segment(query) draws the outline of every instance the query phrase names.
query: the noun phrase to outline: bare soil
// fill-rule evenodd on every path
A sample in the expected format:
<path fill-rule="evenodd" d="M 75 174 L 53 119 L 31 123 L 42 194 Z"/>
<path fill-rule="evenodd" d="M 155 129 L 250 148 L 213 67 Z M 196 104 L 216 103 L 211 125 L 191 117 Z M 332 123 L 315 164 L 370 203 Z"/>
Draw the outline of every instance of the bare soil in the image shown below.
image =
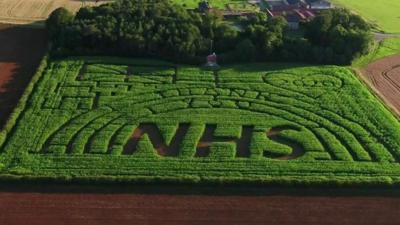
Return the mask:
<path fill-rule="evenodd" d="M 400 116 L 400 55 L 394 55 L 377 61 L 369 65 L 362 70 L 362 75 L 365 80 L 388 105 Z"/>
<path fill-rule="evenodd" d="M 176 132 L 168 146 L 165 141 L 156 124 L 142 124 L 137 128 L 136 128 L 131 137 L 127 143 L 124 147 L 123 154 L 132 154 L 137 148 L 137 146 L 143 135 L 147 134 L 150 140 L 160 156 L 177 156 L 179 153 L 179 146 L 186 134 L 190 126 L 189 124 L 180 124 Z"/>
<path fill-rule="evenodd" d="M 38 65 L 45 52 L 47 42 L 45 30 L 41 29 L 34 29 L 10 25 L 0 24 L 0 129 L 3 127 L 5 122 L 17 103 L 35 72 Z"/>
<path fill-rule="evenodd" d="M 171 195 L 115 194 L 70 194 L 28 193 L 18 193 L 2 192 L 0 196 L 0 224 L 15 225 L 29 224 L 34 225 L 77 225 L 82 224 L 111 225 L 116 224 L 177 225 L 233 225 L 272 224 L 287 225 L 300 224 L 315 225 L 319 224 L 330 225 L 368 224 L 381 225 L 395 225 L 400 224 L 400 218 L 397 214 L 400 210 L 400 198 L 370 197 L 313 197 L 291 196 L 218 196 L 188 195 Z"/>
<path fill-rule="evenodd" d="M 303 148 L 300 144 L 294 142 L 280 136 L 280 133 L 285 130 L 297 130 L 289 126 L 283 126 L 279 127 L 275 127 L 268 131 L 267 136 L 270 139 L 281 144 L 283 144 L 291 147 L 292 148 L 292 152 L 288 155 L 283 156 L 279 157 L 275 157 L 275 159 L 286 160 L 290 160 L 298 158 L 302 156 L 305 152 Z"/>

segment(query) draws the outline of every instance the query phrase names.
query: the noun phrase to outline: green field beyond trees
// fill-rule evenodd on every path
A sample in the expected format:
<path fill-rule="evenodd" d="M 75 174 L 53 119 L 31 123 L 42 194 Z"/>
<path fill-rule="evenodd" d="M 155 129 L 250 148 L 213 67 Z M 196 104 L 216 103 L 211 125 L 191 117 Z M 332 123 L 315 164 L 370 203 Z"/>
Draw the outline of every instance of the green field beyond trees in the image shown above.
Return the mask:
<path fill-rule="evenodd" d="M 350 9 L 356 12 L 366 19 L 375 24 L 383 31 L 389 33 L 400 33 L 400 0 L 331 0 L 335 3 Z"/>
<path fill-rule="evenodd" d="M 358 67 L 362 67 L 367 65 L 370 63 L 375 61 L 386 57 L 391 55 L 400 54 L 400 38 L 390 38 L 376 44 L 375 48 L 368 54 L 361 57 L 353 61 L 353 66 Z"/>
<path fill-rule="evenodd" d="M 308 66 L 281 64 L 242 64 L 223 68 L 217 72 L 203 70 L 197 67 L 181 66 L 158 61 L 111 58 L 73 58 L 45 63 L 34 78 L 22 100 L 0 137 L 0 168 L 3 177 L 18 176 L 35 178 L 42 177 L 64 180 L 73 179 L 141 181 L 223 182 L 266 183 L 333 183 L 337 184 L 348 183 L 398 184 L 400 180 L 400 124 L 394 117 L 360 82 L 347 68 L 332 66 Z"/>
<path fill-rule="evenodd" d="M 242 6 L 238 8 L 247 9 L 245 8 L 250 7 L 246 0 L 208 0 L 212 7 L 223 9 L 225 9 L 227 5 L 237 5 Z M 173 0 L 171 1 L 179 5 L 183 5 L 188 8 L 197 8 L 198 4 L 201 1 L 199 0 Z"/>

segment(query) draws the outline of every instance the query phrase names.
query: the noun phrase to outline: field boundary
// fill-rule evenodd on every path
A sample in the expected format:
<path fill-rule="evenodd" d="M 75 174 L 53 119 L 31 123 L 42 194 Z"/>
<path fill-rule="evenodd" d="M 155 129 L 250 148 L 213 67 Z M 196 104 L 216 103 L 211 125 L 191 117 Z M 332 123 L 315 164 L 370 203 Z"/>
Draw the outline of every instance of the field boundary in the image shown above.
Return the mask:
<path fill-rule="evenodd" d="M 23 93 L 17 105 L 9 116 L 3 128 L 0 132 L 0 151 L 6 141 L 6 139 L 9 133 L 11 133 L 15 126 L 18 121 L 18 119 L 23 112 L 31 94 L 33 91 L 37 83 L 43 75 L 45 73 L 43 73 L 46 68 L 48 64 L 49 56 L 47 52 L 44 57 L 42 59 L 35 73 L 29 82 L 28 85 Z"/>
<path fill-rule="evenodd" d="M 374 44 L 368 54 L 361 56 L 354 60 L 353 61 L 351 66 L 357 68 L 357 69 L 366 67 L 370 64 L 383 59 L 387 57 L 389 57 L 400 54 L 400 49 L 395 48 L 391 48 L 391 46 L 386 45 L 391 44 L 387 42 L 400 40 L 400 38 L 388 38 L 381 41 L 375 41 Z M 390 51 L 385 51 L 385 49 L 390 49 Z"/>
<path fill-rule="evenodd" d="M 44 18 L 39 19 L 41 20 L 22 19 L 14 19 L 3 17 L 0 16 L 0 23 L 9 24 L 13 24 L 18 25 L 23 27 L 24 26 L 32 28 L 45 28 L 45 23 L 46 19 Z"/>
<path fill-rule="evenodd" d="M 23 193 L 27 192 L 50 193 L 87 193 L 110 194 L 132 193 L 137 194 L 163 194 L 186 195 L 190 195 L 194 194 L 220 196 L 232 195 L 251 196 L 274 195 L 283 194 L 293 196 L 323 196 L 327 195 L 332 196 L 385 196 L 389 197 L 400 196 L 400 189 L 395 186 L 358 185 L 344 186 L 316 185 L 311 187 L 306 184 L 273 184 L 269 185 L 261 184 L 256 184 L 250 185 L 246 184 L 218 184 L 198 183 L 194 187 L 192 183 L 185 184 L 181 183 L 165 183 L 159 186 L 149 183 L 133 183 L 121 182 L 117 184 L 113 182 L 73 182 L 71 181 L 65 182 L 58 180 L 39 180 L 33 179 L 29 180 L 23 179 L 8 179 L 0 178 L 0 181 L 8 181 L 0 183 L 0 191 Z"/>
<path fill-rule="evenodd" d="M 290 175 L 270 176 L 269 178 L 249 179 L 225 177 L 201 177 L 193 176 L 181 177 L 159 176 L 155 177 L 143 176 L 132 176 L 126 177 L 108 176 L 104 175 L 100 176 L 63 176 L 57 175 L 53 176 L 49 175 L 21 175 L 9 173 L 0 175 L 0 181 L 8 183 L 10 182 L 19 185 L 46 184 L 86 185 L 90 186 L 94 184 L 99 185 L 144 185 L 193 185 L 205 187 L 209 185 L 216 186 L 224 186 L 239 187 L 243 186 L 250 187 L 287 187 L 285 188 L 301 187 L 306 188 L 311 186 L 315 188 L 331 187 L 332 188 L 375 188 L 390 189 L 400 187 L 400 180 L 396 180 L 386 175 L 378 176 L 359 176 L 352 179 L 345 179 L 341 180 L 337 175 L 327 176 L 323 176 L 324 179 L 317 175 L 313 176 L 307 176 L 308 181 L 304 181 L 304 176 L 299 174 L 295 175 Z"/>
<path fill-rule="evenodd" d="M 379 94 L 379 91 L 369 82 L 365 76 L 363 76 L 363 72 L 360 69 L 352 67 L 351 68 L 356 76 L 365 87 L 369 90 L 371 94 L 377 98 L 382 106 L 392 113 L 392 114 L 396 119 L 400 120 L 400 111 L 395 108 L 383 95 Z"/>
<path fill-rule="evenodd" d="M 382 105 L 390 111 L 396 119 L 400 120 L 400 109 L 399 109 L 392 104 L 386 96 L 377 89 L 373 83 L 369 79 L 369 75 L 365 72 L 367 71 L 362 71 L 366 68 L 368 68 L 368 66 L 374 63 L 400 55 L 400 54 L 393 54 L 387 56 L 376 59 L 361 67 L 352 67 L 352 68 L 355 72 L 359 78 L 367 87 L 373 95 L 377 96 Z"/>

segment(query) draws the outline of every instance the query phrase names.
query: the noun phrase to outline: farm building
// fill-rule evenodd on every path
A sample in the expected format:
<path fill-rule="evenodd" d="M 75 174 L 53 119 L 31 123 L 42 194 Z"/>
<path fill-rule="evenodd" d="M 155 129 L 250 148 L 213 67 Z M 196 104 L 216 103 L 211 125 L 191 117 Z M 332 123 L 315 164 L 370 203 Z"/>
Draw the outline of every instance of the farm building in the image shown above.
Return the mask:
<path fill-rule="evenodd" d="M 265 0 L 265 1 L 267 4 L 269 9 L 272 10 L 278 9 L 286 7 L 290 6 L 289 5 L 286 0 Z"/>
<path fill-rule="evenodd" d="M 281 8 L 274 10 L 267 10 L 266 12 L 268 16 L 272 17 L 279 16 L 283 16 L 287 20 L 289 27 L 289 29 L 291 29 L 295 30 L 299 28 L 299 25 L 301 21 L 307 21 L 315 17 L 315 12 L 312 10 L 305 7 L 298 7 L 300 6 L 296 7 Z"/>
<path fill-rule="evenodd" d="M 297 7 L 308 8 L 309 8 L 309 4 L 304 0 L 286 0 L 289 5 L 296 5 Z"/>
<path fill-rule="evenodd" d="M 322 0 L 266 0 L 269 6 L 266 12 L 270 17 L 281 16 L 285 17 L 289 25 L 289 29 L 298 29 L 300 21 L 307 21 L 313 18 L 318 13 L 322 10 L 328 9 L 332 8 L 332 4 L 328 1 Z"/>
<path fill-rule="evenodd" d="M 261 8 L 261 1 L 267 4 L 267 8 L 263 9 L 268 16 L 272 17 L 279 16 L 283 16 L 287 21 L 290 29 L 297 30 L 301 21 L 307 21 L 313 18 L 322 10 L 329 9 L 333 7 L 329 1 L 323 0 L 249 0 L 248 2 L 254 5 L 258 4 Z M 203 13 L 208 12 L 217 11 L 227 19 L 234 19 L 240 17 L 252 17 L 255 13 L 254 11 L 226 9 L 224 10 L 213 8 L 208 1 L 201 1 L 198 5 L 197 11 Z"/>
<path fill-rule="evenodd" d="M 331 2 L 326 0 L 265 0 L 265 1 L 268 5 L 269 10 L 287 10 L 292 9 L 305 8 L 315 10 L 322 10 L 334 8 Z"/>
<path fill-rule="evenodd" d="M 301 21 L 301 20 L 300 16 L 296 14 L 290 14 L 292 15 L 288 15 L 285 17 L 288 23 L 288 25 L 289 29 L 294 30 L 295 30 L 299 29 L 299 25 Z"/>
<path fill-rule="evenodd" d="M 308 0 L 309 8 L 315 10 L 324 10 L 333 8 L 333 6 L 331 2 L 324 0 L 316 0 L 318 1 L 312 0 Z"/>

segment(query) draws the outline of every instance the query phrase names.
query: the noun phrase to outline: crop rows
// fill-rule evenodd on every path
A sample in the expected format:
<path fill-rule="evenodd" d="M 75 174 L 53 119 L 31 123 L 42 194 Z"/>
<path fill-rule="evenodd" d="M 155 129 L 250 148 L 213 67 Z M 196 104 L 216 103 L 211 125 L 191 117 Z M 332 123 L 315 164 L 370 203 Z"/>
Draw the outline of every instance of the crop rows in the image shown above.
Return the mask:
<path fill-rule="evenodd" d="M 202 70 L 198 68 L 144 60 L 78 58 L 50 62 L 35 86 L 23 112 L 1 148 L 1 154 L 10 171 L 26 174 L 44 176 L 106 176 L 121 175 L 132 178 L 144 176 L 153 177 L 203 179 L 219 177 L 223 180 L 249 179 L 276 180 L 286 176 L 334 176 L 337 182 L 341 176 L 347 179 L 372 174 L 390 176 L 398 170 L 385 170 L 396 165 L 400 157 L 400 127 L 398 122 L 360 83 L 348 69 L 337 67 L 272 68 L 261 64 L 233 66 L 216 72 Z M 361 169 L 366 163 L 373 165 L 364 173 Z M 220 170 L 225 166 L 230 171 Z"/>

